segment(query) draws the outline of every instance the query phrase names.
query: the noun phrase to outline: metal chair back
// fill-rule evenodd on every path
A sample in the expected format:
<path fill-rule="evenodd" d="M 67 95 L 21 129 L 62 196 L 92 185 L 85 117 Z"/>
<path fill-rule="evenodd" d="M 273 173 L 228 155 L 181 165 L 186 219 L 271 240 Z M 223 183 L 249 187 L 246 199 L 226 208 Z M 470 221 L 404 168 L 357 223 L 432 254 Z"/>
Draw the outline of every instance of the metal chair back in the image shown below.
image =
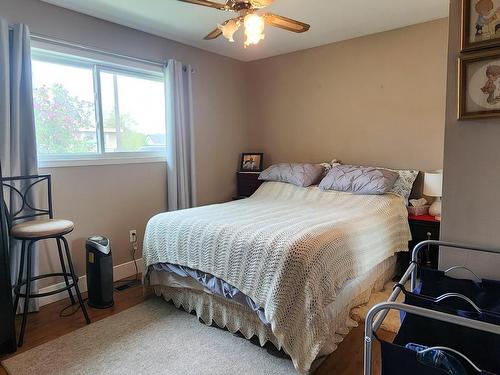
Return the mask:
<path fill-rule="evenodd" d="M 9 228 L 18 221 L 35 218 L 41 216 L 48 216 L 51 220 L 53 217 L 52 198 L 51 175 L 28 175 L 26 176 L 0 177 L 2 189 L 10 192 L 10 203 L 14 205 L 15 204 L 16 209 L 10 211 L 4 199 L 4 206 Z M 46 203 L 48 208 L 36 207 L 30 200 L 30 195 L 34 190 L 35 187 L 39 187 L 43 182 L 47 182 L 47 196 Z"/>

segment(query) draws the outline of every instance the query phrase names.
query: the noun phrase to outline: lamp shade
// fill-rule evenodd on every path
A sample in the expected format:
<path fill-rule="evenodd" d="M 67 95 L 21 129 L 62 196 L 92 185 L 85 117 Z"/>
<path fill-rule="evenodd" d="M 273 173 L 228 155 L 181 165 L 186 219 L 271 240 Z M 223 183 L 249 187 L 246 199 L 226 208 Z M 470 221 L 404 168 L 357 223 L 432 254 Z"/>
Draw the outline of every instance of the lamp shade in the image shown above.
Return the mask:
<path fill-rule="evenodd" d="M 425 172 L 423 194 L 427 196 L 434 197 L 442 197 L 442 180 L 443 178 L 442 171 L 436 171 L 432 172 Z"/>

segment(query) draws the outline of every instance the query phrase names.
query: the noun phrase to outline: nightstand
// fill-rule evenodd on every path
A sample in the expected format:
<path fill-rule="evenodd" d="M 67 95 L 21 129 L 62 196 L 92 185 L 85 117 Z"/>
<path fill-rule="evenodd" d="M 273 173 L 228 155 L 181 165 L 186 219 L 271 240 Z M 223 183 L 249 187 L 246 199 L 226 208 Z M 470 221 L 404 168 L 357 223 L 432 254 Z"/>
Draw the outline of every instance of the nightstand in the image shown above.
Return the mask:
<path fill-rule="evenodd" d="M 436 220 L 433 216 L 426 215 L 418 216 L 409 215 L 408 220 L 412 237 L 412 239 L 409 243 L 409 252 L 404 252 L 398 253 L 397 268 L 397 273 L 398 279 L 401 277 L 407 268 L 411 259 L 411 255 L 414 247 L 419 243 L 426 240 L 439 240 L 440 234 L 440 222 Z M 435 246 L 429 246 L 420 252 L 420 263 L 428 267 L 438 269 L 439 247 Z"/>
<path fill-rule="evenodd" d="M 439 240 L 440 234 L 440 221 L 435 220 L 433 216 L 426 215 L 422 216 L 413 216 L 409 215 L 409 222 L 410 228 L 412 235 L 412 240 L 409 244 L 412 251 L 414 246 L 419 243 L 426 240 Z M 421 259 L 422 263 L 429 267 L 438 269 L 439 247 L 435 246 L 430 246 L 422 251 L 424 259 Z"/>
<path fill-rule="evenodd" d="M 237 199 L 245 198 L 251 196 L 259 187 L 264 181 L 258 179 L 260 172 L 237 172 Z"/>

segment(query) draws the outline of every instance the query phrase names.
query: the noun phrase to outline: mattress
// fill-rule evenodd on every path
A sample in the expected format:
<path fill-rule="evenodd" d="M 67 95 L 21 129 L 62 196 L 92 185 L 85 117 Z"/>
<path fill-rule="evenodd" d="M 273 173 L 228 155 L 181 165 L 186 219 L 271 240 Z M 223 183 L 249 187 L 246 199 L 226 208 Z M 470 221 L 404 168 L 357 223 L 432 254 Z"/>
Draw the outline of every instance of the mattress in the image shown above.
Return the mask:
<path fill-rule="evenodd" d="M 331 191 L 322 191 L 316 187 L 302 188 L 283 183 L 267 182 L 262 185 L 252 197 L 244 200 L 160 214 L 151 219 L 146 228 L 143 257 L 146 269 L 153 264 L 166 263 L 188 267 L 214 276 L 236 287 L 263 309 L 276 344 L 290 355 L 298 372 L 306 372 L 325 345 L 329 335 L 328 306 L 335 302 L 347 282 L 366 274 L 377 265 L 382 263 L 397 252 L 406 250 L 410 236 L 404 199 L 392 194 L 370 196 Z M 254 313 L 252 319 L 258 319 Z"/>

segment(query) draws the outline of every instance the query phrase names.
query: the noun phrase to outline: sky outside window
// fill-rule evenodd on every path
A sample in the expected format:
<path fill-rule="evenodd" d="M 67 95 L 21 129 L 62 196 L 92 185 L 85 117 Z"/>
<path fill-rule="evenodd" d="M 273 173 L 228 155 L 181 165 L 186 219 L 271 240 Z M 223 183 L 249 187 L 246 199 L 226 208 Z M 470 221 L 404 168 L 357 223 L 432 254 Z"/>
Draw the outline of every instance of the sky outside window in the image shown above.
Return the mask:
<path fill-rule="evenodd" d="M 38 150 L 41 155 L 54 155 L 99 153 L 98 136 L 101 124 L 96 124 L 96 108 L 95 97 L 100 97 L 102 112 L 102 133 L 104 137 L 104 152 L 162 152 L 165 148 L 165 97 L 163 80 L 154 78 L 132 71 L 119 72 L 102 68 L 91 63 L 80 63 L 76 57 L 74 65 L 70 55 L 63 59 L 37 59 L 36 52 L 32 63 L 35 118 Z M 100 87 L 93 87 L 96 81 L 100 82 Z"/>

